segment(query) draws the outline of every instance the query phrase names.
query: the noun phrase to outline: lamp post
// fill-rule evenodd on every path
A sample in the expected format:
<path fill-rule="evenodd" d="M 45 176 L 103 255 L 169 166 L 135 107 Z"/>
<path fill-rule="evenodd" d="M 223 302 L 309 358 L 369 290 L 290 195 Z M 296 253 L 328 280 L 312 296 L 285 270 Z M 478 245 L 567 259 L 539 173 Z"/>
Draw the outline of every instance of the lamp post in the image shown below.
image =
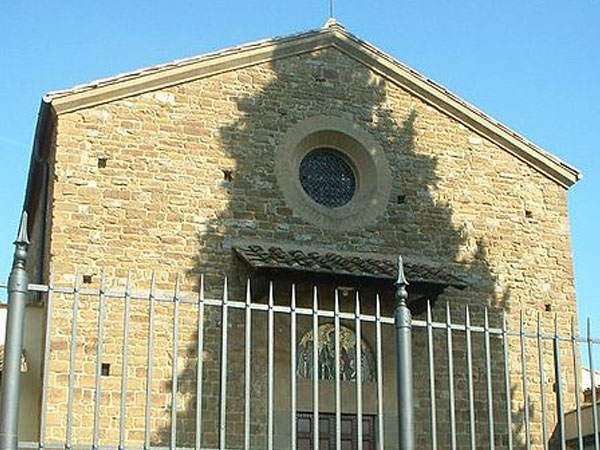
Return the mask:
<path fill-rule="evenodd" d="M 402 257 L 398 256 L 398 277 L 396 283 L 396 304 L 394 316 L 396 332 L 397 392 L 398 416 L 398 441 L 400 450 L 414 450 L 414 418 L 412 354 L 412 319 L 410 310 L 407 304 L 408 294 L 406 288 L 408 284 L 404 272 Z"/>
<path fill-rule="evenodd" d="M 28 276 L 25 269 L 29 240 L 27 234 L 27 213 L 23 212 L 19 230 L 15 244 L 14 260 L 8 283 L 8 316 L 7 320 L 0 407 L 0 450 L 16 450 L 18 445 L 18 428 L 19 412 L 21 365 L 25 311 L 28 293 Z"/>

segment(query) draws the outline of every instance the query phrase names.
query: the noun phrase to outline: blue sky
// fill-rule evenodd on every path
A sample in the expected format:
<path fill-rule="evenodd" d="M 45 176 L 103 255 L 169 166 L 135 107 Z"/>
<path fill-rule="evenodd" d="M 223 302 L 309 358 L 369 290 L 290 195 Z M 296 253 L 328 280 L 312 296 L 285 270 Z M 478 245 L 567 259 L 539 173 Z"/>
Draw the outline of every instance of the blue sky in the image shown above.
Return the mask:
<path fill-rule="evenodd" d="M 600 0 L 559 1 L 555 0 L 457 1 L 378 1 L 336 0 L 336 16 L 349 30 L 436 81 L 546 149 L 582 170 L 585 178 L 570 191 L 570 215 L 578 301 L 580 316 L 591 316 L 600 327 L 597 260 L 600 256 L 600 204 L 600 160 L 596 154 L 600 121 Z M 23 197 L 32 140 L 40 99 L 45 92 L 139 68 L 251 41 L 320 27 L 328 17 L 328 0 L 278 1 L 106 1 L 101 2 L 71 1 L 43 2 L 0 2 L 0 201 L 3 208 L 0 223 L 0 278 L 6 278 L 12 260 L 12 247 Z"/>

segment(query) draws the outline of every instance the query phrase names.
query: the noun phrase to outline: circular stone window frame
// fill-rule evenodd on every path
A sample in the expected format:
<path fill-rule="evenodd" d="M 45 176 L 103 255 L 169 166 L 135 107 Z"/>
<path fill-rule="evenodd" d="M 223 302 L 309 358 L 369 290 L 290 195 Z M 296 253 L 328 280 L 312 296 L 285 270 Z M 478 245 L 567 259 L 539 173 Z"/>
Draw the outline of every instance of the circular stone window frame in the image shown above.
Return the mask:
<path fill-rule="evenodd" d="M 344 231 L 362 227 L 376 220 L 385 210 L 389 202 L 391 187 L 391 174 L 387 158 L 382 148 L 370 134 L 351 121 L 339 117 L 319 115 L 303 120 L 292 127 L 285 135 L 275 154 L 275 170 L 278 183 L 288 204 L 297 216 L 324 229 Z M 356 187 L 354 197 L 343 206 L 331 208 L 318 204 L 306 193 L 300 182 L 299 169 L 301 161 L 312 151 L 319 149 L 332 149 L 342 154 L 351 164 L 356 176 Z"/>

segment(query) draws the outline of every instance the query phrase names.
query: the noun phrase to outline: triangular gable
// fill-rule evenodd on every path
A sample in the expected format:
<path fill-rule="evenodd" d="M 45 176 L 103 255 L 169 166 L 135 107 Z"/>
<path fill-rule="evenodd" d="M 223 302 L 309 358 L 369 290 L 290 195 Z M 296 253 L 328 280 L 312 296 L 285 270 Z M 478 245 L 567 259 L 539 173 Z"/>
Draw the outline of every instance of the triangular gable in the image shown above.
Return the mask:
<path fill-rule="evenodd" d="M 455 119 L 474 131 L 491 140 L 510 153 L 525 162 L 564 187 L 569 187 L 581 178 L 581 172 L 542 149 L 441 86 L 368 43 L 351 34 L 336 22 L 330 20 L 322 29 L 280 38 L 270 39 L 178 61 L 143 69 L 82 85 L 66 90 L 51 92 L 44 97 L 44 103 L 51 106 L 57 115 L 147 92 L 161 89 L 171 86 L 250 66 L 326 48 L 335 48 Z"/>

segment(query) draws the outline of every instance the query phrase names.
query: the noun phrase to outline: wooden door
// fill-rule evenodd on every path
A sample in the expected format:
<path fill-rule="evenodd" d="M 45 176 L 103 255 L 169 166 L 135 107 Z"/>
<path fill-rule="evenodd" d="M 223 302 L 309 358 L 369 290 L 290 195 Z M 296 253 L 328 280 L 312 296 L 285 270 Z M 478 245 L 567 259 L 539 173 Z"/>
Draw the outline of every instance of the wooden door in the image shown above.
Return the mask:
<path fill-rule="evenodd" d="M 331 414 L 319 413 L 319 450 L 336 450 L 335 414 Z M 314 417 L 312 413 L 298 413 L 297 420 L 297 450 L 313 450 L 313 425 Z M 341 450 L 358 450 L 357 431 L 357 416 L 344 414 L 341 417 Z M 363 450 L 375 450 L 375 416 L 371 415 L 363 415 Z"/>

